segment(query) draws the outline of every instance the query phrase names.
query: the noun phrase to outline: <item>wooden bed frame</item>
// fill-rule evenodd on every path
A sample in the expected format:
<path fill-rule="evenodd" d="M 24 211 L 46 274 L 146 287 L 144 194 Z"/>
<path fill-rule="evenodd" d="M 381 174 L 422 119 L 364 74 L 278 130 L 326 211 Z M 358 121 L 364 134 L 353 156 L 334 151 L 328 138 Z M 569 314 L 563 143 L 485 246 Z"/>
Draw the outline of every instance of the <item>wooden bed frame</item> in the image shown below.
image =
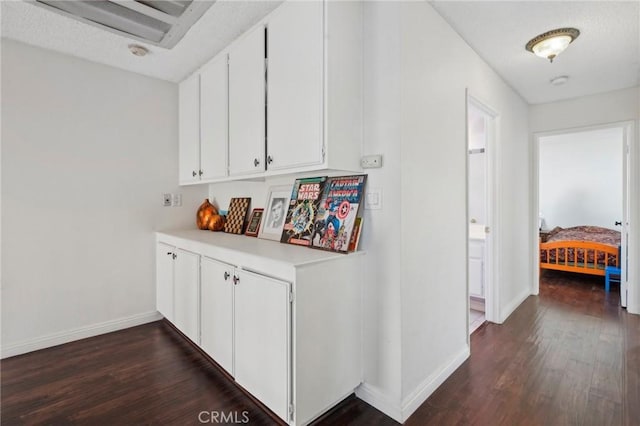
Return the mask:
<path fill-rule="evenodd" d="M 610 264 L 611 259 L 614 259 L 616 266 L 619 266 L 618 249 L 601 243 L 578 241 L 558 241 L 556 242 L 540 243 L 540 269 L 548 269 L 586 274 L 605 276 L 605 267 Z M 573 249 L 575 258 L 578 252 L 583 252 L 585 261 L 590 253 L 594 256 L 595 263 L 579 262 L 576 261 L 570 262 L 567 255 L 569 249 Z M 597 261 L 599 253 L 604 253 L 604 263 L 600 265 Z M 559 250 L 564 248 L 564 260 L 560 262 Z M 551 257 L 550 254 L 555 250 L 555 263 L 550 262 Z M 546 254 L 546 262 L 542 262 L 542 252 Z"/>

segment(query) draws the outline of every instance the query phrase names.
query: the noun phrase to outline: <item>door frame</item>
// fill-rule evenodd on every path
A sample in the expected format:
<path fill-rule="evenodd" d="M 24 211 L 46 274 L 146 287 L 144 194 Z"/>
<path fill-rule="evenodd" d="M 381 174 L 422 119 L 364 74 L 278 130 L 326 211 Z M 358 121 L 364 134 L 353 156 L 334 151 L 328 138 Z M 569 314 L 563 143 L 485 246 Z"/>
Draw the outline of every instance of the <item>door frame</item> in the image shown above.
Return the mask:
<path fill-rule="evenodd" d="M 640 313 L 640 307 L 638 301 L 638 286 L 635 279 L 638 270 L 637 259 L 637 252 L 638 244 L 635 225 L 640 218 L 638 210 L 639 205 L 638 186 L 638 154 L 635 125 L 635 121 L 621 121 L 589 126 L 584 126 L 533 133 L 532 156 L 532 180 L 531 221 L 530 226 L 532 247 L 531 247 L 533 271 L 532 294 L 538 295 L 540 274 L 539 261 L 539 231 L 538 227 L 539 197 L 539 167 L 540 139 L 546 137 L 604 129 L 619 128 L 623 130 L 623 171 L 623 227 L 622 231 L 627 233 L 627 243 L 622 252 L 622 259 L 633 259 L 629 263 L 624 265 L 622 277 L 625 278 L 627 294 L 627 310 L 631 313 Z M 625 286 L 621 284 L 621 290 Z"/>
<path fill-rule="evenodd" d="M 499 163 L 497 145 L 500 114 L 478 97 L 473 95 L 467 88 L 465 107 L 465 144 L 464 148 L 465 162 L 465 219 L 466 253 L 465 263 L 466 272 L 467 336 L 469 342 L 469 317 L 470 305 L 469 282 L 469 270 L 468 266 L 469 252 L 469 158 L 468 150 L 469 138 L 468 113 L 470 104 L 485 113 L 488 117 L 487 124 L 487 137 L 485 149 L 485 190 L 486 212 L 486 226 L 489 231 L 485 234 L 484 261 L 485 319 L 490 322 L 499 323 L 499 299 L 498 264 L 499 256 L 494 255 L 498 252 L 499 241 L 497 237 L 497 227 L 499 210 L 498 201 L 496 196 L 499 192 L 499 182 L 496 177 Z"/>

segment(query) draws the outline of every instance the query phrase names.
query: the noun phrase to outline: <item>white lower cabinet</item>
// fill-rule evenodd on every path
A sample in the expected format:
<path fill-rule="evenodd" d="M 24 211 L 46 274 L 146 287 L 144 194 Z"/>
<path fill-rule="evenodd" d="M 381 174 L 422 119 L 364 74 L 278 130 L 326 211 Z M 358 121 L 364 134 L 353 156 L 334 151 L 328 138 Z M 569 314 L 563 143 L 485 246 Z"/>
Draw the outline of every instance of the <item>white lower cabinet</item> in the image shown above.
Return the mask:
<path fill-rule="evenodd" d="M 189 230 L 157 233 L 158 310 L 196 343 L 187 331 L 194 329 L 190 321 L 179 321 L 185 313 L 180 310 L 193 302 L 192 295 L 198 294 L 193 312 L 199 312 L 200 347 L 234 378 L 236 382 L 291 426 L 308 424 L 353 392 L 361 383 L 361 254 L 337 254 L 236 235 Z M 173 322 L 162 293 L 168 285 L 164 274 L 174 274 Z M 200 282 L 199 293 L 181 282 L 178 275 L 190 283 Z M 199 281 L 187 276 L 194 265 L 199 265 Z M 168 257 L 173 263 L 173 270 L 166 265 Z"/>
<path fill-rule="evenodd" d="M 290 283 L 239 270 L 234 277 L 235 373 L 235 378 L 237 382 L 283 419 L 287 419 L 289 414 L 290 352 Z"/>
<path fill-rule="evenodd" d="M 173 305 L 173 286 L 174 264 L 173 260 L 175 247 L 161 243 L 156 244 L 156 302 L 157 310 L 168 320 L 173 323 L 174 322 Z"/>
<path fill-rule="evenodd" d="M 158 311 L 191 340 L 199 344 L 199 311 L 198 307 L 199 293 L 199 266 L 200 256 L 172 245 L 162 243 L 158 243 L 156 249 L 156 299 Z"/>
<path fill-rule="evenodd" d="M 468 262 L 469 272 L 469 295 L 480 298 L 484 298 L 484 241 L 470 240 L 469 247 L 469 258 Z"/>
<path fill-rule="evenodd" d="M 230 374 L 233 375 L 233 300 L 234 296 L 233 279 L 234 267 L 203 256 L 201 260 L 201 338 L 200 347 Z"/>

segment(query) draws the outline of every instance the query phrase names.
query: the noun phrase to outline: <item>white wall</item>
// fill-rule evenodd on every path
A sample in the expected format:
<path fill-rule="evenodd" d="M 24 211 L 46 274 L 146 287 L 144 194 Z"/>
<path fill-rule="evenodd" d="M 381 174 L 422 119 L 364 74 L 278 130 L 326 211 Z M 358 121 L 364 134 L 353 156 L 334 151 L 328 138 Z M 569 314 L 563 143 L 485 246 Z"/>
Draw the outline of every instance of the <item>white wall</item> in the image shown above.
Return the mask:
<path fill-rule="evenodd" d="M 614 222 L 622 220 L 622 148 L 623 133 L 621 128 L 609 128 L 582 132 L 556 135 L 539 138 L 539 209 L 543 216 L 545 229 L 552 229 L 557 226 L 566 227 L 585 225 L 599 226 L 616 230 Z"/>
<path fill-rule="evenodd" d="M 401 219 L 402 250 L 402 388 L 404 417 L 409 414 L 465 359 L 468 352 L 467 340 L 466 211 L 465 188 L 466 183 L 465 164 L 467 152 L 465 137 L 465 91 L 497 112 L 496 172 L 498 207 L 493 237 L 496 243 L 499 319 L 503 320 L 531 292 L 530 236 L 526 226 L 529 222 L 529 183 L 528 106 L 452 29 L 427 2 L 401 3 L 402 52 L 401 129 L 402 198 Z"/>
<path fill-rule="evenodd" d="M 612 123 L 631 122 L 634 127 L 631 131 L 631 154 L 632 170 L 630 176 L 632 197 L 630 208 L 630 218 L 631 226 L 629 258 L 630 258 L 628 303 L 627 310 L 632 313 L 640 313 L 640 290 L 637 277 L 640 271 L 640 199 L 640 133 L 640 86 L 568 100 L 530 106 L 529 117 L 532 145 L 535 144 L 535 135 L 570 129 L 607 125 Z"/>
<path fill-rule="evenodd" d="M 3 39 L 2 52 L 2 330 L 3 357 L 142 322 L 155 318 L 154 253 L 154 230 L 170 226 L 181 227 L 194 226 L 196 208 L 206 196 L 206 187 L 177 189 L 177 89 L 176 85 Z M 183 193 L 183 207 L 167 208 L 161 206 L 163 192 Z"/>

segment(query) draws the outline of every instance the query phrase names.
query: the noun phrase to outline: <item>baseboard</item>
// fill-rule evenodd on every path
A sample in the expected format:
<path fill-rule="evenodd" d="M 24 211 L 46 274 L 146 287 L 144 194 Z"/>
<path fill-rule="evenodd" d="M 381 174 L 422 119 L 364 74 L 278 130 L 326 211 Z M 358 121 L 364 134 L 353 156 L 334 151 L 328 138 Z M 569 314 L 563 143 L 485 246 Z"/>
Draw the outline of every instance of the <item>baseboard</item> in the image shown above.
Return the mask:
<path fill-rule="evenodd" d="M 8 345 L 3 345 L 1 355 L 2 359 L 66 343 L 111 332 L 140 325 L 161 319 L 163 316 L 156 311 L 134 315 L 129 317 L 113 320 L 48 335 Z"/>
<path fill-rule="evenodd" d="M 424 402 L 470 355 L 470 349 L 468 345 L 464 345 L 466 346 L 461 350 L 446 364 L 438 371 L 428 377 L 403 401 L 402 405 L 401 420 L 395 419 L 403 424 Z"/>
<path fill-rule="evenodd" d="M 500 324 L 504 323 L 509 316 L 531 295 L 530 289 L 525 289 L 522 293 L 512 300 L 505 308 L 500 310 L 499 321 Z"/>
<path fill-rule="evenodd" d="M 398 400 L 397 402 L 390 399 L 387 394 L 375 387 L 367 383 L 363 383 L 356 389 L 355 393 L 358 398 L 364 401 L 398 422 L 402 424 L 402 408 Z"/>

